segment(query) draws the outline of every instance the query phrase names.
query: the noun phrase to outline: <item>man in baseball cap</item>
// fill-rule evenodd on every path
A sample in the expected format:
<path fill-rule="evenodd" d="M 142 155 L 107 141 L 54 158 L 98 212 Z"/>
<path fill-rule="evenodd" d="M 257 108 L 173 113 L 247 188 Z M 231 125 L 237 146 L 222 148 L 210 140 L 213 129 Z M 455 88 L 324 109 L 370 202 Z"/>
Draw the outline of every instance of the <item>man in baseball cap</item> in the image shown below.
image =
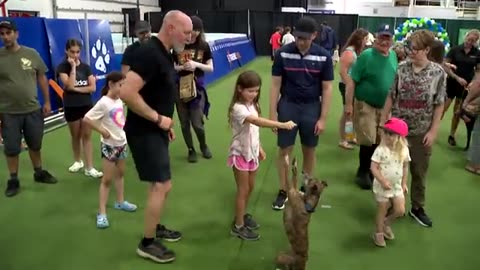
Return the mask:
<path fill-rule="evenodd" d="M 138 40 L 127 47 L 124 52 L 121 63 L 121 69 L 122 73 L 126 74 L 130 69 L 134 56 L 133 56 L 135 51 L 141 44 L 150 39 L 151 35 L 151 26 L 149 22 L 145 21 L 138 21 L 135 25 L 135 34 Z"/>
<path fill-rule="evenodd" d="M 311 39 L 317 33 L 318 29 L 318 25 L 316 21 L 313 18 L 309 17 L 303 17 L 298 20 L 298 21 L 294 28 L 294 30 L 293 35 L 298 38 L 303 39 Z"/>
<path fill-rule="evenodd" d="M 392 37 L 393 35 L 393 31 L 391 30 L 391 26 L 388 24 L 381 24 L 377 30 L 376 35 L 379 36 L 385 36 Z"/>
<path fill-rule="evenodd" d="M 359 162 L 359 166 L 354 181 L 360 188 L 368 190 L 372 188 L 373 178 L 370 171 L 371 158 L 380 140 L 380 136 L 378 126 L 382 125 L 380 118 L 387 97 L 395 78 L 398 62 L 396 53 L 391 49 L 393 42 L 393 34 L 392 27 L 387 24 L 381 24 L 375 33 L 376 36 L 372 48 L 365 49 L 360 55 L 352 69 L 350 78 L 345 82 L 346 86 L 346 94 L 345 113 L 348 118 L 353 116 L 353 120 L 357 137 L 357 141 L 360 147 Z"/>
<path fill-rule="evenodd" d="M 333 64 L 331 53 L 324 48 L 312 42 L 317 37 L 318 25 L 314 18 L 304 16 L 297 21 L 293 34 L 296 38 L 294 42 L 283 46 L 276 52 L 272 69 L 272 75 L 270 107 L 270 119 L 283 122 L 292 121 L 298 124 L 298 128 L 291 130 L 277 130 L 278 164 L 280 186 L 277 196 L 272 204 L 274 210 L 284 209 L 287 198 L 288 163 L 284 162 L 290 157 L 295 144 L 298 132 L 301 140 L 303 156 L 303 170 L 304 180 L 309 176 L 313 175 L 315 162 L 315 150 L 318 143 L 319 135 L 324 132 L 331 99 L 333 75 Z"/>
<path fill-rule="evenodd" d="M 0 21 L 0 28 L 5 28 L 13 31 L 17 31 L 17 27 L 15 23 L 13 21 L 9 20 L 4 20 Z"/>

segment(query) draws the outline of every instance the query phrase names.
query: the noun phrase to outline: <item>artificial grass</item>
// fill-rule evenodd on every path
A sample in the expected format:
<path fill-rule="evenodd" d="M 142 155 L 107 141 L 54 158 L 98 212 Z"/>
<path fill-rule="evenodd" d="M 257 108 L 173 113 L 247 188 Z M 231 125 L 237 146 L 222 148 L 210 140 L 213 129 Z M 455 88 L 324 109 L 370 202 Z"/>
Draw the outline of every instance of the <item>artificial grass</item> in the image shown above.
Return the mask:
<path fill-rule="evenodd" d="M 0 270 L 46 269 L 55 270 L 113 269 L 117 270 L 170 269 L 174 270 L 213 269 L 245 270 L 274 269 L 273 261 L 278 251 L 288 248 L 282 222 L 282 212 L 271 211 L 271 204 L 278 190 L 278 183 L 274 160 L 276 153 L 276 139 L 269 129 L 262 130 L 261 138 L 268 158 L 262 163 L 257 177 L 256 188 L 250 201 L 249 210 L 261 225 L 260 231 L 262 238 L 256 242 L 245 242 L 230 236 L 229 231 L 232 220 L 235 189 L 232 171 L 225 165 L 231 134 L 226 121 L 226 112 L 239 70 L 210 86 L 209 92 L 212 105 L 210 119 L 206 121 L 207 139 L 214 156 L 212 160 L 200 160 L 195 164 L 186 163 L 186 150 L 181 133 L 177 127 L 177 141 L 171 145 L 173 188 L 162 217 L 162 224 L 183 231 L 184 237 L 179 243 L 166 244 L 177 252 L 177 259 L 173 264 L 160 266 L 140 258 L 134 252 L 142 234 L 146 185 L 138 181 L 132 159 L 128 160 L 125 181 L 126 199 L 140 206 L 136 213 L 119 212 L 109 207 L 108 212 L 111 227 L 101 231 L 94 226 L 98 200 L 98 181 L 66 171 L 72 162 L 68 131 L 66 127 L 45 136 L 43 152 L 44 166 L 61 181 L 51 186 L 33 183 L 32 169 L 27 154 L 22 154 L 19 177 L 22 185 L 22 192 L 14 198 L 0 197 Z M 321 137 L 318 149 L 316 174 L 330 183 L 320 202 L 332 208 L 318 208 L 310 223 L 310 255 L 308 269 L 355 270 L 387 268 L 391 270 L 418 269 L 476 269 L 480 263 L 476 250 L 480 237 L 478 231 L 480 217 L 476 216 L 477 202 L 480 197 L 480 178 L 464 171 L 465 152 L 448 147 L 446 141 L 450 124 L 450 114 L 445 118 L 433 153 L 428 180 L 427 210 L 435 222 L 432 229 L 422 228 L 406 216 L 393 226 L 397 238 L 384 249 L 375 248 L 370 237 L 374 227 L 375 203 L 370 192 L 359 190 L 352 182 L 357 164 L 358 150 L 349 151 L 338 148 L 338 119 L 342 111 L 340 95 L 336 89 L 326 131 Z M 266 58 L 259 58 L 244 68 L 253 69 L 260 73 L 264 82 L 261 99 L 264 114 L 268 116 L 268 96 L 271 62 Z M 0 179 L 7 179 L 8 175 L 3 155 L 0 159 Z M 458 142 L 463 146 L 464 126 L 459 127 Z M 99 150 L 96 142 L 95 157 L 97 167 L 101 167 Z M 112 188 L 110 199 L 112 206 L 115 194 Z M 301 157 L 298 146 L 295 151 L 297 156 Z"/>

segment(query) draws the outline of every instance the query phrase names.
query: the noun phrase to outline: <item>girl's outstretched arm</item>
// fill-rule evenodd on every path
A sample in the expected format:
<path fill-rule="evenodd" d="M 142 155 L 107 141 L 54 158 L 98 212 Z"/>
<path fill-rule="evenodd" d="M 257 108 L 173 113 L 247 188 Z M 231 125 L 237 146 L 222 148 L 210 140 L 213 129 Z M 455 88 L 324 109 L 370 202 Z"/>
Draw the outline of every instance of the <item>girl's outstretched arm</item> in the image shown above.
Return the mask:
<path fill-rule="evenodd" d="M 247 117 L 246 117 L 244 122 L 245 122 L 261 127 L 267 128 L 271 128 L 288 129 L 288 130 L 293 129 L 296 125 L 294 122 L 290 121 L 281 123 L 283 122 L 274 121 L 264 118 L 251 115 Z"/>

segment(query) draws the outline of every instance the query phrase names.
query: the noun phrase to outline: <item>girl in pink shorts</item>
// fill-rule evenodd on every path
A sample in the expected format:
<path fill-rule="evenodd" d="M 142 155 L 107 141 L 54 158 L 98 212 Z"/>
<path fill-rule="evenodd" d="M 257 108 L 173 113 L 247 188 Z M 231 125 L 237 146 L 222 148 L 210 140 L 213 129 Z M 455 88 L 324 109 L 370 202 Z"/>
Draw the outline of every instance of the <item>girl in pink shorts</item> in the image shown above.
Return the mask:
<path fill-rule="evenodd" d="M 285 129 L 292 129 L 297 125 L 291 121 L 283 123 L 278 122 L 259 117 L 260 113 L 259 96 L 260 96 L 261 80 L 260 76 L 254 71 L 246 71 L 238 76 L 231 103 L 228 110 L 228 121 L 232 130 L 233 136 L 229 152 L 228 164 L 233 170 L 237 188 L 235 207 L 235 220 L 231 229 L 231 234 L 245 240 L 258 240 L 260 236 L 254 231 L 260 227 L 250 214 L 246 214 L 248 200 L 253 190 L 257 171 L 259 164 L 259 160 L 264 160 L 266 155 L 260 143 L 259 127 L 263 127 Z"/>

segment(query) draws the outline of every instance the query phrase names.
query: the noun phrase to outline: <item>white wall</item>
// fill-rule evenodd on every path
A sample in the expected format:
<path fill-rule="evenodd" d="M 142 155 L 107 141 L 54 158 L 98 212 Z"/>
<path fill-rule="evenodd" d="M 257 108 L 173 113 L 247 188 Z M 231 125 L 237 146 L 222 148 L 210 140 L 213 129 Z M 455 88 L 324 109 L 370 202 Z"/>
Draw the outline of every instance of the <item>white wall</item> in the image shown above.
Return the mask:
<path fill-rule="evenodd" d="M 110 23 L 112 32 L 121 32 L 122 30 L 123 16 L 121 12 L 122 8 L 136 8 L 136 0 L 80 0 L 56 0 L 57 8 L 57 17 L 60 18 L 83 19 L 86 11 L 88 14 L 88 18 L 95 19 L 107 19 Z M 41 17 L 53 18 L 54 14 L 52 0 L 9 0 L 6 5 L 7 9 L 37 11 Z M 140 0 L 140 14 L 142 19 L 145 12 L 161 11 L 162 8 L 158 7 L 159 0 Z"/>
<path fill-rule="evenodd" d="M 416 6 L 411 9 L 409 15 L 409 7 L 394 7 L 394 0 L 325 0 L 323 5 L 309 5 L 309 8 L 319 8 L 329 10 L 335 10 L 336 13 L 342 14 L 358 14 L 362 16 L 396 17 L 432 17 L 446 19 L 456 19 L 457 16 L 454 8 L 433 7 L 433 6 L 426 7 L 422 6 Z M 311 3 L 315 4 L 318 0 L 311 0 Z"/>
<path fill-rule="evenodd" d="M 49 17 L 49 18 L 53 16 L 52 0 L 9 0 L 6 4 L 6 8 L 11 10 L 28 11 L 34 11 L 39 13 L 39 16 L 44 17 Z"/>

